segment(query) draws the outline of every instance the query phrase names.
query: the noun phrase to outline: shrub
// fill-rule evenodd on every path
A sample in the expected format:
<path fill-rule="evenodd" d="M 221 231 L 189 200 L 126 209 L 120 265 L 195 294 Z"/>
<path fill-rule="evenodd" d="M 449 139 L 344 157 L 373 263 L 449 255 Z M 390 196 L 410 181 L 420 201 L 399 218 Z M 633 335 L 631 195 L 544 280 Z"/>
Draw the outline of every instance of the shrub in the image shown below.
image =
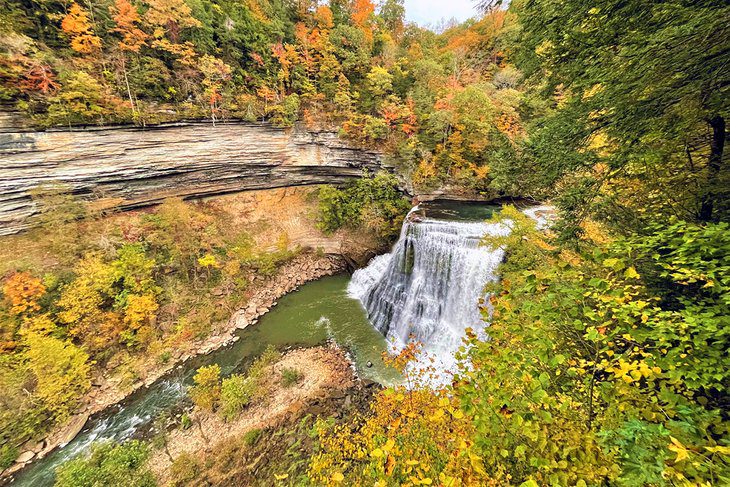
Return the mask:
<path fill-rule="evenodd" d="M 196 406 L 204 410 L 213 411 L 218 404 L 221 394 L 221 385 L 220 380 L 221 368 L 216 364 L 199 368 L 193 379 L 195 384 L 190 391 L 190 395 Z"/>
<path fill-rule="evenodd" d="M 411 207 L 410 202 L 399 192 L 397 179 L 391 174 L 382 172 L 371 178 L 365 177 L 351 183 L 343 189 L 339 189 L 329 186 L 322 188 L 319 195 L 319 227 L 322 231 L 330 233 L 346 226 L 352 228 L 364 226 L 377 232 L 380 236 L 388 238 L 398 234 L 404 217 Z"/>
<path fill-rule="evenodd" d="M 279 360 L 281 355 L 273 345 L 269 345 L 265 350 L 250 366 L 247 373 L 247 377 L 253 381 L 258 382 L 263 378 L 265 370 Z"/>
<path fill-rule="evenodd" d="M 282 102 L 272 107 L 269 114 L 271 118 L 271 121 L 275 126 L 284 128 L 293 126 L 299 117 L 300 106 L 301 104 L 300 97 L 294 93 L 284 98 Z"/>
<path fill-rule="evenodd" d="M 183 430 L 186 430 L 192 427 L 193 423 L 192 419 L 189 414 L 185 413 L 181 416 L 180 424 Z"/>
<path fill-rule="evenodd" d="M 173 462 L 170 468 L 170 482 L 175 487 L 187 485 L 197 479 L 198 475 L 201 470 L 202 466 L 198 458 L 188 453 L 181 453 Z"/>
<path fill-rule="evenodd" d="M 292 386 L 298 383 L 303 379 L 304 375 L 299 371 L 295 369 L 289 368 L 284 368 L 281 372 L 282 379 L 281 380 L 282 385 L 287 388 Z"/>
<path fill-rule="evenodd" d="M 258 440 L 261 436 L 263 431 L 260 429 L 255 429 L 248 431 L 244 434 L 243 438 L 243 442 L 246 446 L 250 447 L 254 445 Z"/>
<path fill-rule="evenodd" d="M 18 449 L 11 445 L 5 444 L 0 447 L 0 471 L 4 470 L 12 466 L 14 462 L 18 455 Z"/>
<path fill-rule="evenodd" d="M 220 406 L 219 412 L 225 421 L 230 421 L 243 411 L 251 402 L 256 392 L 256 384 L 250 379 L 242 375 L 233 375 L 230 377 L 222 380 Z"/>
<path fill-rule="evenodd" d="M 56 487 L 96 487 L 102 485 L 106 487 L 154 487 L 156 483 L 153 475 L 145 466 L 149 453 L 146 445 L 138 441 L 130 441 L 121 445 L 106 443 L 96 446 L 88 458 L 78 457 L 65 463 L 57 469 Z"/>
<path fill-rule="evenodd" d="M 648 234 L 604 244 L 591 243 L 589 252 L 560 248 L 552 238 L 522 224 L 513 210 L 508 211 L 512 224 L 507 261 L 502 268 L 502 280 L 490 302 L 493 308 L 488 341 L 473 340 L 468 356 L 477 367 L 460 375 L 455 392 L 465 413 L 474 416 L 475 440 L 490 475 L 499 482 L 534 482 L 561 485 L 707 485 L 727 482 L 729 469 L 726 429 L 722 416 L 723 390 L 728 381 L 728 300 L 730 238 L 725 224 L 703 226 L 675 221 L 664 228 L 647 228 Z M 499 239 L 491 245 L 505 245 L 505 239 Z"/>

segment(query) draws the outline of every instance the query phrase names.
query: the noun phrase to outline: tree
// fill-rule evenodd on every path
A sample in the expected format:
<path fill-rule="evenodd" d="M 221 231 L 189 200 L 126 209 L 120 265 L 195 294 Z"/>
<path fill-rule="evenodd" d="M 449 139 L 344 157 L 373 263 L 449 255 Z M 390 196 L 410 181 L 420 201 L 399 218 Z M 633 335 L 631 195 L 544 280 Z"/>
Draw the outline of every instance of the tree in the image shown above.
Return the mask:
<path fill-rule="evenodd" d="M 122 37 L 118 44 L 122 52 L 121 58 L 122 62 L 122 69 L 127 93 L 133 113 L 136 117 L 136 109 L 135 102 L 130 85 L 126 64 L 126 57 L 127 53 L 139 53 L 140 49 L 145 45 L 149 36 L 139 28 L 141 22 L 141 18 L 135 6 L 130 3 L 129 0 L 115 0 L 115 5 L 109 9 L 113 15 L 113 19 L 116 25 L 112 32 L 119 33 Z"/>
<path fill-rule="evenodd" d="M 61 80 L 63 85 L 58 92 L 48 99 L 47 121 L 51 123 L 69 125 L 84 123 L 104 123 L 107 117 L 113 118 L 114 113 L 113 104 L 122 101 L 107 92 L 102 84 L 91 73 L 82 70 L 63 73 Z"/>
<path fill-rule="evenodd" d="M 373 43 L 373 27 L 372 23 L 375 10 L 375 6 L 371 0 L 354 0 L 352 4 L 352 10 L 351 17 L 353 24 L 365 34 L 365 38 L 368 43 Z"/>
<path fill-rule="evenodd" d="M 70 7 L 68 12 L 61 22 L 62 31 L 71 37 L 71 48 L 75 51 L 81 54 L 93 54 L 101 49 L 101 39 L 93 33 L 93 26 L 89 18 L 89 13 L 75 2 L 73 2 Z"/>
<path fill-rule="evenodd" d="M 367 75 L 368 82 L 370 91 L 375 98 L 380 98 L 392 91 L 393 87 L 392 84 L 393 78 L 386 68 L 374 66 Z"/>
<path fill-rule="evenodd" d="M 41 306 L 38 303 L 39 298 L 45 294 L 46 289 L 41 279 L 37 278 L 26 272 L 16 272 L 3 282 L 2 291 L 4 299 L 10 306 L 10 311 L 17 315 L 39 311 Z"/>
<path fill-rule="evenodd" d="M 68 417 L 73 411 L 80 398 L 87 392 L 91 385 L 89 356 L 83 351 L 70 342 L 30 332 L 25 338 L 27 348 L 25 355 L 28 361 L 28 368 L 34 374 L 36 381 L 34 393 L 45 409 L 53 419 L 61 421 Z"/>
<path fill-rule="evenodd" d="M 149 447 L 136 439 L 120 445 L 105 443 L 95 445 L 92 450 L 91 455 L 87 457 L 79 456 L 59 466 L 56 482 L 57 487 L 94 487 L 102 485 L 112 487 L 154 487 L 156 483 L 154 475 L 145 465 L 149 456 Z"/>
<path fill-rule="evenodd" d="M 110 8 L 116 26 L 112 31 L 120 34 L 122 38 L 119 42 L 119 46 L 122 50 L 130 52 L 138 53 L 145 44 L 149 36 L 142 30 L 139 27 L 141 23 L 141 18 L 135 6 L 130 3 L 129 0 L 115 0 L 114 6 Z"/>
<path fill-rule="evenodd" d="M 532 164 L 528 171 L 540 175 L 542 188 L 573 188 L 562 193 L 559 203 L 566 217 L 566 235 L 577 230 L 576 222 L 591 214 L 612 218 L 625 229 L 630 217 L 641 227 L 648 214 L 674 215 L 705 221 L 727 218 L 728 171 L 724 161 L 730 79 L 727 68 L 730 8 L 724 1 L 658 2 L 603 0 L 593 3 L 541 1 L 513 2 L 509 10 L 517 15 L 521 26 L 514 48 L 519 67 L 525 70 L 535 91 L 552 100 L 553 107 L 543 111 L 531 134 L 527 150 Z M 635 196 L 653 193 L 664 195 L 652 201 Z"/>
<path fill-rule="evenodd" d="M 177 43 L 182 29 L 202 26 L 201 22 L 192 16 L 192 9 L 186 4 L 185 0 L 146 0 L 149 8 L 145 14 L 145 20 L 156 29 L 152 35 L 158 41 L 167 35 L 173 43 Z"/>
<path fill-rule="evenodd" d="M 205 55 L 200 58 L 200 69 L 204 76 L 203 85 L 205 88 L 205 93 L 208 98 L 211 116 L 211 119 L 215 125 L 220 109 L 219 104 L 222 98 L 221 92 L 227 83 L 231 78 L 232 69 L 224 62 L 212 56 Z"/>
<path fill-rule="evenodd" d="M 196 406 L 206 411 L 213 411 L 217 406 L 221 397 L 221 368 L 216 364 L 199 368 L 193 378 L 195 384 L 190 390 L 191 397 Z"/>
<path fill-rule="evenodd" d="M 60 299 L 56 302 L 61 310 L 58 314 L 60 321 L 68 325 L 70 335 L 82 341 L 90 351 L 98 351 L 118 342 L 120 334 L 123 330 L 122 319 L 118 313 L 109 309 L 117 293 L 114 286 L 117 280 L 117 274 L 112 266 L 106 264 L 99 255 L 87 254 L 75 267 L 76 278 L 64 287 Z"/>
<path fill-rule="evenodd" d="M 399 39 L 403 33 L 404 29 L 404 23 L 405 13 L 404 0 L 381 0 L 379 7 L 379 16 L 382 20 L 387 30 L 392 33 L 395 39 Z"/>

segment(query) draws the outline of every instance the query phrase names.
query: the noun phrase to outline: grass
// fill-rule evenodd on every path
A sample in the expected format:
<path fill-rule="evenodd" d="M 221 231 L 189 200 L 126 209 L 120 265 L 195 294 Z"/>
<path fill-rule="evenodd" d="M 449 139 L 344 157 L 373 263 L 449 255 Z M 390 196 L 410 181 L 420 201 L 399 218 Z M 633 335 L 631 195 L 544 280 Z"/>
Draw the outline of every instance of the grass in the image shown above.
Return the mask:
<path fill-rule="evenodd" d="M 284 368 L 281 373 L 281 382 L 284 388 L 288 388 L 293 386 L 301 382 L 304 376 L 301 372 L 295 369 L 291 368 Z"/>

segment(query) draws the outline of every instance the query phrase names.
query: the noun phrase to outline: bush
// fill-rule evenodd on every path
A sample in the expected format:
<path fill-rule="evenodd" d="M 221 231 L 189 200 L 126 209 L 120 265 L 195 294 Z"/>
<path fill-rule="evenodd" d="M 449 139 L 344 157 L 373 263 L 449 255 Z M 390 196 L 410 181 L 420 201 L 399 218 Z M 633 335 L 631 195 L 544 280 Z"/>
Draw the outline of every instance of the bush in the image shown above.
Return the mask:
<path fill-rule="evenodd" d="M 491 300 L 492 312 L 488 342 L 474 339 L 468 356 L 476 367 L 463 373 L 453 394 L 461 399 L 463 410 L 475 418 L 476 442 L 489 473 L 499 483 L 536 481 L 558 485 L 707 485 L 728 482 L 730 471 L 726 427 L 722 412 L 728 375 L 728 300 L 730 239 L 726 224 L 701 226 L 677 221 L 663 228 L 648 228 L 648 234 L 608 244 L 590 243 L 589 252 L 559 248 L 554 239 L 530 228 L 509 209 L 513 235 L 489 243 L 509 246 L 507 262 L 502 268 L 502 280 Z"/>
<path fill-rule="evenodd" d="M 282 385 L 286 388 L 290 387 L 298 383 L 303 379 L 304 375 L 299 371 L 295 369 L 289 368 L 284 368 L 281 372 L 282 379 L 281 380 Z"/>
<path fill-rule="evenodd" d="M 293 126 L 297 119 L 298 121 L 301 102 L 299 96 L 295 93 L 288 96 L 280 103 L 272 107 L 269 114 L 271 118 L 271 121 L 275 126 L 284 128 Z"/>
<path fill-rule="evenodd" d="M 403 219 L 411 207 L 410 202 L 399 192 L 397 179 L 389 173 L 381 172 L 372 178 L 366 177 L 359 179 L 340 189 L 328 186 L 321 189 L 319 195 L 319 227 L 323 232 L 331 233 L 343 227 L 357 228 L 361 225 L 376 231 L 380 236 L 387 238 L 395 236 L 399 234 Z"/>
<path fill-rule="evenodd" d="M 269 345 L 265 350 L 250 366 L 247 373 L 247 377 L 253 381 L 258 382 L 263 378 L 265 370 L 279 360 L 281 355 L 273 345 Z"/>
<path fill-rule="evenodd" d="M 222 381 L 221 391 L 220 406 L 219 412 L 225 421 L 230 421 L 236 418 L 251 402 L 256 392 L 256 384 L 250 379 L 242 375 L 234 375 Z"/>
<path fill-rule="evenodd" d="M 12 466 L 19 453 L 17 449 L 11 445 L 7 444 L 0 446 L 0 471 L 4 470 Z"/>
<path fill-rule="evenodd" d="M 88 458 L 78 457 L 65 463 L 57 469 L 56 487 L 95 487 L 99 486 L 112 487 L 154 487 L 156 483 L 153 475 L 145 466 L 149 453 L 147 446 L 139 441 L 130 441 L 121 445 L 106 443 L 96 446 Z"/>
<path fill-rule="evenodd" d="M 213 411 L 218 404 L 221 394 L 221 385 L 220 380 L 221 368 L 216 364 L 199 368 L 193 379 L 195 384 L 190 391 L 190 395 L 196 406 L 204 410 Z"/>
<path fill-rule="evenodd" d="M 246 446 L 250 447 L 254 445 L 262 435 L 262 429 L 254 429 L 245 433 L 243 437 L 243 442 Z"/>
<path fill-rule="evenodd" d="M 198 475 L 202 468 L 200 461 L 194 456 L 188 453 L 181 453 L 173 462 L 170 468 L 170 483 L 175 487 L 187 485 L 197 479 Z"/>
<path fill-rule="evenodd" d="M 192 419 L 188 413 L 184 413 L 181 417 L 180 424 L 183 430 L 186 430 L 192 427 L 193 423 Z"/>

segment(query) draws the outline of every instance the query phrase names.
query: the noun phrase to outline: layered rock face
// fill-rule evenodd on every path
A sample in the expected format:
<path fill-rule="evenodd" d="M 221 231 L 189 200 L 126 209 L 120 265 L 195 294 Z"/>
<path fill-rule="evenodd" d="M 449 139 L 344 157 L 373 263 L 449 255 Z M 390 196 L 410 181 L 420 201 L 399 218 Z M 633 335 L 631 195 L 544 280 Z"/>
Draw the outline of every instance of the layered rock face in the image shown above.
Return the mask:
<path fill-rule="evenodd" d="M 165 124 L 154 128 L 116 128 L 36 132 L 0 130 L 0 235 L 15 233 L 29 227 L 30 218 L 36 211 L 31 195 L 33 188 L 59 184 L 86 199 L 96 202 L 99 208 L 129 209 L 156 204 L 169 197 L 197 198 L 249 190 L 318 184 L 339 184 L 351 178 L 361 176 L 364 170 L 376 172 L 382 163 L 379 154 L 350 147 L 333 133 L 277 129 L 266 124 L 232 123 L 213 125 L 209 123 Z"/>

